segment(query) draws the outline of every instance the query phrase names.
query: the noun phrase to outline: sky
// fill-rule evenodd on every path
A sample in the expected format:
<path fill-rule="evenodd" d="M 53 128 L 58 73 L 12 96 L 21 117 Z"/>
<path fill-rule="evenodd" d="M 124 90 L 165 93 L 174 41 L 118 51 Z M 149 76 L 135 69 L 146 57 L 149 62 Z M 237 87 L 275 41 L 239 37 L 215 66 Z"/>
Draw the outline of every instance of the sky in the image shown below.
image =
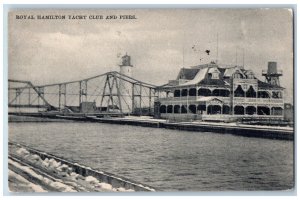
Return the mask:
<path fill-rule="evenodd" d="M 292 103 L 293 87 L 293 15 L 289 9 L 273 9 L 168 9 L 160 10 L 156 9 L 124 10 L 25 10 L 10 11 L 9 16 L 8 70 L 10 79 L 30 80 L 34 85 L 39 85 L 69 81 L 78 80 L 105 73 L 109 71 L 119 71 L 120 56 L 126 53 L 131 56 L 133 68 L 133 78 L 157 85 L 161 85 L 176 78 L 180 68 L 204 64 L 217 59 L 219 64 L 238 65 L 244 65 L 245 69 L 251 69 L 261 81 L 265 79 L 261 76 L 262 69 L 267 69 L 268 60 L 277 62 L 278 69 L 283 71 L 283 77 L 281 77 L 281 85 L 286 88 L 285 100 Z M 37 19 L 37 15 L 64 15 L 67 19 Z M 119 19 L 120 15 L 134 15 L 136 19 Z M 86 19 L 69 19 L 69 15 L 73 16 L 86 15 Z M 34 19 L 16 19 L 22 15 L 33 15 Z M 97 16 L 102 15 L 104 19 L 89 19 L 89 16 Z M 106 16 L 115 15 L 118 19 L 106 19 Z M 210 56 L 205 53 L 206 49 L 210 49 Z"/>

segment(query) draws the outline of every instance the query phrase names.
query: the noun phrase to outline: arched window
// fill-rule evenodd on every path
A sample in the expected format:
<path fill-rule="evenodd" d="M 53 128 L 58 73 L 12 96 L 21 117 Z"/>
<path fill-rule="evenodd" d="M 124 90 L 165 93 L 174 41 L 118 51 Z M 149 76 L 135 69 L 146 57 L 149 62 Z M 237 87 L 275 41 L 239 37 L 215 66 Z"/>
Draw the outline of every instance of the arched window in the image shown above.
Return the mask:
<path fill-rule="evenodd" d="M 173 113 L 173 106 L 172 105 L 168 105 L 167 108 L 167 113 Z"/>
<path fill-rule="evenodd" d="M 237 115 L 244 115 L 244 107 L 242 106 L 235 106 L 234 109 L 234 114 Z"/>
<path fill-rule="evenodd" d="M 188 92 L 188 90 L 187 89 L 183 89 L 181 93 L 181 96 L 187 96 Z"/>
<path fill-rule="evenodd" d="M 196 92 L 197 92 L 196 88 L 190 88 L 189 91 L 189 96 L 196 96 Z"/>
<path fill-rule="evenodd" d="M 196 114 L 196 105 L 189 105 L 189 111 L 194 114 Z"/>
<path fill-rule="evenodd" d="M 180 105 L 174 105 L 174 113 L 180 113 Z"/>
<path fill-rule="evenodd" d="M 246 109 L 246 114 L 248 115 L 252 115 L 256 114 L 256 107 L 252 106 L 247 106 Z"/>
<path fill-rule="evenodd" d="M 197 106 L 197 110 L 200 111 L 206 111 L 206 105 L 200 104 Z"/>
<path fill-rule="evenodd" d="M 223 111 L 223 114 L 230 114 L 230 107 L 227 105 L 223 105 L 223 109 L 222 107 Z"/>
<path fill-rule="evenodd" d="M 230 95 L 230 91 L 229 90 L 221 89 L 214 89 L 212 93 L 212 96 L 216 96 L 229 97 Z"/>
<path fill-rule="evenodd" d="M 160 113 L 166 113 L 166 105 L 161 105 L 160 108 Z"/>
<path fill-rule="evenodd" d="M 187 113 L 187 111 L 186 106 L 182 105 L 181 108 L 181 113 Z"/>
<path fill-rule="evenodd" d="M 180 97 L 180 92 L 181 94 L 180 90 L 175 90 L 174 93 L 174 97 Z"/>
<path fill-rule="evenodd" d="M 258 106 L 257 109 L 257 114 L 260 115 L 270 115 L 270 111 L 269 107 L 263 106 Z"/>
<path fill-rule="evenodd" d="M 205 88 L 200 88 L 198 91 L 198 96 L 211 96 L 212 94 L 210 90 Z"/>

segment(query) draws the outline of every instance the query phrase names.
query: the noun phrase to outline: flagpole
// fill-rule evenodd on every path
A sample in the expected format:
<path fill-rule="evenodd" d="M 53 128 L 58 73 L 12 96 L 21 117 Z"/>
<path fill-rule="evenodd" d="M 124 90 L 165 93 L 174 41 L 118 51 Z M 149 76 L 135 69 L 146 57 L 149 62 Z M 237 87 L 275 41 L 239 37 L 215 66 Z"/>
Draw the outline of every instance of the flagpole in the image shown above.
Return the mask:
<path fill-rule="evenodd" d="M 218 32 L 217 35 L 217 49 L 216 53 L 217 53 L 216 59 L 216 63 L 218 63 L 218 45 L 219 47 L 218 42 Z"/>

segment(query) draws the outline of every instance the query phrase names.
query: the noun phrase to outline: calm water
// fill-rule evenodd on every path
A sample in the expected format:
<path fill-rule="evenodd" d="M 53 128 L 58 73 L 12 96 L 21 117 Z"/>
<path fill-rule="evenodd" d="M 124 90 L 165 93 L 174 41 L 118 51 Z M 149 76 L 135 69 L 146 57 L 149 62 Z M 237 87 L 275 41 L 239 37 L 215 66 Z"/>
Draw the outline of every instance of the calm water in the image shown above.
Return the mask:
<path fill-rule="evenodd" d="M 168 191 L 178 190 L 193 191 L 246 190 L 284 190 L 293 188 L 293 141 L 285 141 L 235 136 L 228 134 L 218 134 L 202 132 L 191 132 L 151 128 L 94 123 L 9 123 L 9 140 L 25 144 L 92 167 L 101 170 L 113 173 Z"/>

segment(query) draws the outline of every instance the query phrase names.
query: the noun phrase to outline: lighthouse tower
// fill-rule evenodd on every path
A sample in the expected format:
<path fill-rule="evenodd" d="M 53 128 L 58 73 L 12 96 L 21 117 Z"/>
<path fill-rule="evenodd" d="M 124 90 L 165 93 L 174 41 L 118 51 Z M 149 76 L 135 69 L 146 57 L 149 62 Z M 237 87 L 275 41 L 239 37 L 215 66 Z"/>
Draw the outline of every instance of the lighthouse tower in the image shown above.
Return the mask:
<path fill-rule="evenodd" d="M 126 56 L 125 54 L 122 58 L 122 64 L 120 66 L 120 73 L 127 76 L 132 77 L 132 70 L 133 66 L 131 64 L 131 57 L 126 54 Z"/>
<path fill-rule="evenodd" d="M 127 82 L 123 80 L 120 80 L 119 83 L 120 93 L 122 97 L 121 96 L 121 101 L 122 109 L 123 113 L 131 113 L 132 111 L 132 97 L 131 99 L 132 93 L 132 87 L 131 83 Z M 126 76 L 131 77 L 132 77 L 132 70 L 133 66 L 131 64 L 131 57 L 127 55 L 127 52 L 122 58 L 122 62 L 120 66 L 120 73 Z"/>

